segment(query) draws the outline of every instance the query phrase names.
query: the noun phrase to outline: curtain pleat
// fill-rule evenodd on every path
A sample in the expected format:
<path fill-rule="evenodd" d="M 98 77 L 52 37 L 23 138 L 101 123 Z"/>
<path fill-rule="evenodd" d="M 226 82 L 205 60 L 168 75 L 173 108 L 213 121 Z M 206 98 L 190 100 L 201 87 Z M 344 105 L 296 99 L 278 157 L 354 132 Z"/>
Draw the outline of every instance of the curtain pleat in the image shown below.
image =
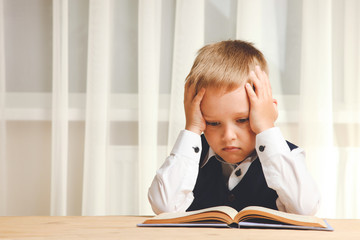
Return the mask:
<path fill-rule="evenodd" d="M 6 92 L 5 71 L 5 45 L 4 38 L 5 34 L 4 23 L 4 4 L 3 0 L 0 0 L 0 216 L 6 215 L 7 211 L 7 173 L 6 150 L 6 129 L 5 106 L 5 96 Z"/>
<path fill-rule="evenodd" d="M 344 74 L 343 78 L 344 88 L 344 98 L 345 108 L 349 110 L 351 122 L 347 124 L 346 132 L 348 133 L 347 140 L 348 138 L 349 145 L 344 151 L 345 153 L 341 162 L 344 166 L 345 171 L 344 171 L 343 188 L 341 193 L 345 201 L 341 202 L 343 206 L 344 215 L 348 218 L 356 218 L 360 216 L 360 208 L 358 203 L 360 202 L 360 177 L 359 173 L 360 169 L 360 103 L 360 35 L 360 2 L 355 0 L 348 0 L 343 3 L 344 7 L 344 32 L 343 36 L 344 42 L 344 59 L 343 65 L 344 67 Z"/>
<path fill-rule="evenodd" d="M 277 95 L 277 99 L 280 104 L 284 101 L 282 100 L 281 71 L 283 71 L 280 66 L 281 60 L 281 48 L 280 44 L 285 41 L 284 36 L 279 33 L 277 21 L 279 20 L 278 11 L 283 8 L 276 5 L 276 1 L 266 0 L 254 0 L 250 1 L 246 0 L 238 0 L 237 5 L 236 38 L 242 40 L 248 41 L 250 42 L 263 53 L 268 62 L 269 76 L 273 92 L 281 93 Z M 286 118 L 286 115 L 281 117 Z"/>
<path fill-rule="evenodd" d="M 322 194 L 321 208 L 317 215 L 328 218 L 360 218 L 360 160 L 360 8 L 360 1 L 354 0 L 339 1 L 319 0 L 231 0 L 231 4 L 216 0 L 141 0 L 135 1 L 93 0 L 74 2 L 67 0 L 52 0 L 52 5 L 45 1 L 0 1 L 0 215 L 47 213 L 58 215 L 80 214 L 85 215 L 130 214 L 152 214 L 146 193 L 167 148 L 168 155 L 178 135 L 185 125 L 183 101 L 184 83 L 198 50 L 211 39 L 226 39 L 226 32 L 205 34 L 205 30 L 212 31 L 213 17 L 229 22 L 231 37 L 236 28 L 236 38 L 253 42 L 264 54 L 268 61 L 272 86 L 281 107 L 281 118 L 278 123 L 286 137 L 305 149 L 307 167 L 317 183 Z M 48 148 L 38 154 L 34 153 L 41 144 L 28 144 L 27 139 L 48 139 L 51 123 L 51 160 Z M 40 64 L 31 65 L 19 58 L 30 49 L 40 51 L 32 58 Z M 170 62 L 172 57 L 172 78 L 163 82 L 164 61 Z M 52 54 L 52 90 L 46 66 L 38 66 Z M 86 80 L 82 76 L 81 61 L 87 61 Z M 17 211 L 18 204 L 26 205 L 27 201 L 35 207 Z M 87 52 L 80 48 L 72 52 L 87 37 Z M 33 33 L 33 29 L 37 33 L 34 38 L 23 40 L 18 37 Z M 70 71 L 73 83 L 69 81 L 69 51 L 74 67 Z M 36 187 L 33 196 L 25 191 L 27 186 Z M 127 46 L 129 39 L 137 42 L 139 48 Z M 36 164 L 50 162 L 51 166 L 38 169 Z M 238 9 L 229 11 L 223 6 L 236 4 Z M 39 185 L 39 181 L 51 179 L 51 185 Z M 89 6 L 89 15 L 77 15 Z M 111 55 L 120 52 L 125 57 L 117 58 Z M 80 191 L 79 195 L 70 198 L 72 191 Z M 75 145 L 69 147 L 69 129 L 71 138 Z M 35 136 L 24 136 L 22 129 Z M 110 59 L 123 59 L 118 63 L 112 63 Z M 169 97 L 170 103 L 158 102 Z M 129 67 L 129 72 L 122 74 L 122 69 Z M 109 141 L 109 126 L 113 131 Z M 82 159 L 74 163 L 68 159 Z M 36 166 L 29 170 L 22 166 Z M 51 103 L 44 102 L 50 96 Z M 68 188 L 73 183 L 77 188 Z M 237 13 L 236 25 L 233 17 Z M 34 173 L 42 175 L 33 178 Z M 136 8 L 139 15 L 135 19 Z M 52 18 L 53 22 L 43 21 Z M 15 14 L 21 8 L 21 14 Z"/>
<path fill-rule="evenodd" d="M 189 72 L 197 52 L 204 44 L 204 19 L 205 13 L 204 0 L 192 1 L 180 0 L 176 2 L 176 12 L 173 54 L 173 61 L 171 85 L 170 106 L 169 121 L 168 144 L 168 152 L 170 152 L 180 131 L 185 128 L 185 117 L 183 104 L 184 88 L 185 79 Z"/>
<path fill-rule="evenodd" d="M 67 215 L 67 187 L 68 147 L 68 66 L 68 0 L 53 0 L 53 81 L 52 104 L 52 155 L 51 178 L 51 215 Z"/>
<path fill-rule="evenodd" d="M 360 80 L 360 69 L 359 71 L 360 63 L 360 21 L 360 14 L 359 16 L 360 5 L 359 1 L 350 0 L 344 3 L 344 30 L 343 36 L 344 42 L 343 46 L 344 58 L 344 77 L 343 81 L 344 85 L 344 90 L 346 94 L 344 94 L 344 100 L 346 105 L 351 111 L 353 115 L 352 118 L 359 121 L 360 119 L 360 111 L 359 107 L 360 103 L 360 97 L 359 93 L 360 87 L 359 78 Z M 351 145 L 358 143 L 360 136 L 358 135 L 359 131 L 351 131 L 350 139 Z M 349 124 L 350 127 L 354 127 L 354 124 Z"/>
<path fill-rule="evenodd" d="M 299 126 L 299 132 L 300 140 L 299 145 L 305 148 L 307 156 L 307 165 L 310 171 L 316 180 L 324 198 L 322 202 L 320 213 L 331 217 L 335 217 L 336 207 L 336 195 L 338 160 L 337 152 L 334 146 L 333 112 L 332 61 L 332 5 L 331 1 L 323 0 L 303 0 L 302 41 L 301 68 L 300 95 Z"/>
<path fill-rule="evenodd" d="M 250 1 L 244 0 L 237 0 L 237 15 L 236 34 L 236 38 L 239 39 L 252 42 L 258 47 L 263 47 L 263 35 L 264 31 L 262 27 L 263 25 L 263 5 L 264 5 L 262 0 L 254 0 Z"/>
<path fill-rule="evenodd" d="M 109 105 L 110 53 L 110 46 L 111 24 L 110 20 L 111 10 L 111 0 L 91 0 L 89 7 L 88 54 L 87 73 L 86 106 L 85 129 L 84 164 L 82 215 L 103 215 L 107 213 L 107 160 L 108 136 L 108 109 Z"/>
<path fill-rule="evenodd" d="M 138 51 L 139 57 L 138 64 L 138 92 L 139 106 L 138 110 L 139 122 L 139 137 L 138 164 L 139 198 L 139 214 L 153 214 L 147 198 L 147 192 L 157 168 L 158 148 L 157 134 L 158 130 L 159 96 L 159 81 L 160 61 L 161 27 L 161 8 L 162 0 L 139 0 L 139 20 Z"/>

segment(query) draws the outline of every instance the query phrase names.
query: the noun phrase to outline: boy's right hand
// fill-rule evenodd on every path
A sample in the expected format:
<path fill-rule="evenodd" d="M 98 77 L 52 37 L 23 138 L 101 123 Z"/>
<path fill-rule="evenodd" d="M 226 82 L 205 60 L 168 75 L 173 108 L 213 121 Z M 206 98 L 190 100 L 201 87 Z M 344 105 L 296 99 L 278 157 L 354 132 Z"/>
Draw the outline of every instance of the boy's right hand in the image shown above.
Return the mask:
<path fill-rule="evenodd" d="M 185 129 L 201 135 L 203 131 L 204 131 L 206 127 L 206 123 L 202 115 L 201 108 L 200 110 L 200 105 L 206 90 L 203 87 L 197 94 L 195 89 L 195 85 L 193 84 L 189 86 L 189 82 L 188 81 L 185 85 L 184 98 L 184 104 L 186 120 L 186 124 Z"/>

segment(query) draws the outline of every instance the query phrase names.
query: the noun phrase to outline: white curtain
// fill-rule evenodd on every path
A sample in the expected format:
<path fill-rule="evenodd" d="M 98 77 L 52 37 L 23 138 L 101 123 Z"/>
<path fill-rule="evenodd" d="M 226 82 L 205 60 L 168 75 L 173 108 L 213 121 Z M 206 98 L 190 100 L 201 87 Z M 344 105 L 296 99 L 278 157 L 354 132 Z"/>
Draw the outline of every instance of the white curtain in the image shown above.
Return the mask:
<path fill-rule="evenodd" d="M 160 56 L 161 40 L 161 1 L 157 0 L 150 1 L 148 0 L 141 0 L 139 3 L 139 48 L 138 83 L 139 89 L 138 93 L 139 101 L 139 144 L 138 159 L 139 199 L 147 199 L 147 193 L 148 183 L 152 181 L 153 174 L 156 170 L 158 154 L 157 149 L 158 115 L 159 111 L 158 107 L 159 97 Z M 143 200 L 139 202 L 139 212 L 150 212 L 149 205 Z"/>
<path fill-rule="evenodd" d="M 299 126 L 301 140 L 300 144 L 308 150 L 307 161 L 309 168 L 315 177 L 326 199 L 323 199 L 322 206 L 326 208 L 328 216 L 334 216 L 335 205 L 336 201 L 336 194 L 337 172 L 337 160 L 334 143 L 333 127 L 334 129 L 332 95 L 333 91 L 332 76 L 332 27 L 331 23 L 332 7 L 330 1 L 304 1 L 303 6 L 303 28 L 301 63 L 300 97 Z M 313 43 L 315 38 L 317 44 Z"/>
<path fill-rule="evenodd" d="M 6 91 L 5 86 L 5 58 L 4 51 L 5 47 L 4 42 L 4 6 L 3 1 L 0 1 L 0 50 L 3 54 L 0 54 L 0 203 L 1 201 L 0 208 L 0 215 L 6 215 L 6 206 L 7 200 L 6 196 L 7 190 L 7 173 L 6 168 L 7 170 L 6 159 L 6 138 L 5 103 L 5 95 Z"/>
<path fill-rule="evenodd" d="M 206 43 L 235 38 L 251 41 L 262 51 L 268 60 L 274 96 L 279 101 L 279 118 L 277 124 L 287 139 L 304 148 L 307 154 L 307 166 L 322 192 L 322 204 L 318 216 L 334 218 L 360 218 L 360 178 L 357 174 L 360 170 L 360 72 L 360 2 L 355 0 L 332 1 L 328 0 L 147 0 L 78 0 L 0 0 L 0 215 L 91 215 L 152 214 L 147 198 L 147 189 L 157 169 L 170 151 L 179 131 L 184 128 L 183 94 L 184 80 L 190 69 L 197 50 Z"/>
<path fill-rule="evenodd" d="M 172 75 L 172 79 L 170 101 L 168 151 L 170 152 L 180 130 L 184 128 L 185 124 L 185 118 L 183 105 L 184 87 L 184 83 L 197 51 L 200 48 L 204 45 L 204 0 L 193 1 L 181 0 L 176 2 L 176 7 L 174 37 Z"/>
<path fill-rule="evenodd" d="M 51 191 L 51 215 L 66 215 L 67 188 L 68 146 L 68 76 L 68 5 L 67 0 L 57 0 L 53 2 L 53 76 L 52 113 L 52 146 Z"/>
<path fill-rule="evenodd" d="M 111 14 L 112 4 L 111 0 L 104 1 L 96 0 L 90 0 L 89 5 L 88 51 L 87 62 L 87 74 L 85 131 L 84 162 L 83 195 L 82 215 L 99 215 L 107 213 L 107 197 L 108 193 L 107 182 L 107 169 L 108 127 L 109 121 L 108 117 L 110 72 L 111 30 L 112 29 Z"/>

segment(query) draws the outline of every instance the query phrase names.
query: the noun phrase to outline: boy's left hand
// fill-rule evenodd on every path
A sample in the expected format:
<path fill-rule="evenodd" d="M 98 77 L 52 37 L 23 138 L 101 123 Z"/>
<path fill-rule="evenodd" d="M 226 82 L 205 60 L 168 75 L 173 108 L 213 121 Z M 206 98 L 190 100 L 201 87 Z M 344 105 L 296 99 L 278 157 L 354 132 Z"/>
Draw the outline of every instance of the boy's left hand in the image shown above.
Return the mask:
<path fill-rule="evenodd" d="M 272 98 L 272 93 L 269 79 L 266 73 L 261 70 L 259 66 L 255 66 L 255 72 L 253 71 L 250 72 L 250 77 L 253 82 L 255 90 L 253 88 L 249 83 L 246 83 L 245 87 L 247 94 L 249 98 L 250 108 L 249 118 L 250 122 L 250 126 L 253 132 L 257 134 L 262 132 L 270 128 L 274 127 L 274 123 L 277 118 L 278 114 L 277 105 L 277 101 Z"/>

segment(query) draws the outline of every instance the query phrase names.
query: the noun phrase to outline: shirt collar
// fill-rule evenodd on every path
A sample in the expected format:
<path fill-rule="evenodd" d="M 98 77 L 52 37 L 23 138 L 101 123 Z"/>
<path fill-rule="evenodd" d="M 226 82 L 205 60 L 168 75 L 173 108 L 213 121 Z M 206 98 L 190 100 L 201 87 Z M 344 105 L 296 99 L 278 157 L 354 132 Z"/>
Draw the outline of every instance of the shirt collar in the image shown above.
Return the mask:
<path fill-rule="evenodd" d="M 208 153 L 200 167 L 203 168 L 208 162 L 210 158 L 216 155 L 216 154 L 212 148 L 210 146 L 209 149 Z M 255 150 L 250 156 L 245 159 L 244 160 L 244 161 L 249 160 L 252 162 L 253 161 L 257 158 L 257 155 Z"/>
<path fill-rule="evenodd" d="M 201 165 L 201 168 L 205 166 L 208 162 L 210 158 L 216 155 L 212 148 L 210 147 L 209 146 L 209 150 L 207 155 Z"/>

